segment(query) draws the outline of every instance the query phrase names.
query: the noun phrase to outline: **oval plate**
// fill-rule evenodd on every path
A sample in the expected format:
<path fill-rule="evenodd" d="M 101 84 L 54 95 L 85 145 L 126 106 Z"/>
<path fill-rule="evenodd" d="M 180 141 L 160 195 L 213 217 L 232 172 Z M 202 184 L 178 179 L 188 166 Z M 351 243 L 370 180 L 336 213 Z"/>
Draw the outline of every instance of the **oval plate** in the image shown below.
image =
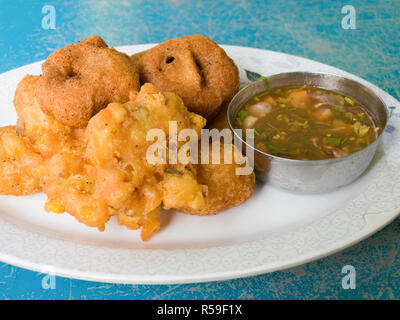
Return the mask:
<path fill-rule="evenodd" d="M 369 87 L 384 100 L 389 109 L 391 117 L 378 152 L 371 165 L 362 177 L 353 183 L 334 192 L 317 195 L 299 195 L 276 189 L 268 185 L 257 184 L 252 198 L 240 206 L 228 210 L 215 216 L 205 217 L 190 216 L 174 212 L 162 214 L 162 229 L 146 243 L 141 242 L 138 231 L 132 231 L 118 225 L 112 218 L 103 233 L 79 223 L 70 215 L 46 213 L 43 208 L 45 196 L 40 194 L 24 197 L 0 196 L 0 260 L 20 267 L 67 277 L 103 282 L 156 284 L 209 281 L 248 276 L 283 269 L 326 256 L 356 243 L 379 230 L 398 216 L 400 209 L 400 103 L 388 94 L 371 84 L 355 76 L 335 68 L 313 61 L 285 54 L 258 49 L 232 46 L 223 46 L 239 67 L 242 82 L 248 81 L 245 70 L 253 71 L 266 76 L 276 73 L 292 71 L 315 71 L 336 73 L 356 80 Z M 16 116 L 12 103 L 15 88 L 25 74 L 40 74 L 41 61 L 0 74 L 0 125 L 16 124 Z M 130 54 L 144 50 L 154 45 L 123 46 L 117 49 Z"/>

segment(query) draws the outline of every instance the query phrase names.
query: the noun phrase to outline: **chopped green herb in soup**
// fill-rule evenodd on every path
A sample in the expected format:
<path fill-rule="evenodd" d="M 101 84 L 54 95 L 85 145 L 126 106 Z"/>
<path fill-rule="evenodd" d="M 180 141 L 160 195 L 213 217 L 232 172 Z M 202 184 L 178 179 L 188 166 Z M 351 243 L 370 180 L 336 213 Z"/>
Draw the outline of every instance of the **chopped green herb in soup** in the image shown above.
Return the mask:
<path fill-rule="evenodd" d="M 375 140 L 379 134 L 381 129 L 377 126 L 372 114 L 354 100 L 335 92 L 307 86 L 297 88 L 289 87 L 268 90 L 264 93 L 253 98 L 243 105 L 236 117 L 235 127 L 245 129 L 254 129 L 254 142 L 257 149 L 270 154 L 282 157 L 301 160 L 318 160 L 342 157 L 363 149 Z"/>

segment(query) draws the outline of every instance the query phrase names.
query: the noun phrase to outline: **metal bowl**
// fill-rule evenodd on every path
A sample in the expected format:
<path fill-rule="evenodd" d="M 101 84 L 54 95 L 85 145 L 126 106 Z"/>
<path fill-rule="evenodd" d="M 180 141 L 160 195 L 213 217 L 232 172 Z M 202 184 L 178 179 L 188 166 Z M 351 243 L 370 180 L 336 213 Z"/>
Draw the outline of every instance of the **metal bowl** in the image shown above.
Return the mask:
<path fill-rule="evenodd" d="M 325 160 L 295 160 L 272 155 L 261 151 L 247 143 L 234 131 L 236 136 L 254 155 L 254 164 L 256 171 L 257 179 L 287 190 L 303 193 L 318 193 L 330 191 L 350 183 L 359 177 L 366 169 L 375 155 L 382 133 L 386 127 L 388 116 L 387 108 L 383 102 L 373 91 L 356 81 L 332 74 L 325 73 L 292 72 L 278 74 L 267 77 L 269 88 L 267 88 L 264 80 L 260 79 L 248 85 L 239 91 L 231 101 L 228 107 L 228 122 L 233 131 L 233 124 L 240 107 L 251 98 L 267 90 L 287 86 L 301 86 L 306 85 L 337 92 L 354 99 L 371 112 L 377 121 L 377 125 L 382 129 L 379 135 L 375 141 L 363 149 L 343 157 Z"/>

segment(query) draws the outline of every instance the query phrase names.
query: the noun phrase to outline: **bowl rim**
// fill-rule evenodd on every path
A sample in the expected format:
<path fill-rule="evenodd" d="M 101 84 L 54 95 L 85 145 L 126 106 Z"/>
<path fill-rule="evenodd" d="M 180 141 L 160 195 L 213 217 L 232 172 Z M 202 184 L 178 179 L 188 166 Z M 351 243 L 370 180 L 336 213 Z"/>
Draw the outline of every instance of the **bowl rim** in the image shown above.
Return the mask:
<path fill-rule="evenodd" d="M 386 104 L 379 95 L 376 94 L 373 90 L 356 80 L 337 74 L 329 72 L 318 72 L 296 71 L 292 71 L 290 72 L 285 72 L 273 74 L 266 76 L 262 76 L 263 78 L 258 79 L 246 85 L 235 94 L 228 105 L 227 112 L 227 119 L 230 128 L 238 139 L 248 147 L 261 154 L 267 157 L 284 162 L 288 162 L 292 164 L 305 165 L 323 165 L 345 161 L 356 157 L 367 150 L 376 146 L 381 139 L 383 133 L 388 125 L 389 115 Z M 236 97 L 242 92 L 262 81 L 265 83 L 265 77 L 268 81 L 270 77 L 274 77 L 284 75 L 298 75 L 296 74 L 309 75 L 324 75 L 341 78 L 347 81 L 351 81 L 355 82 L 363 87 L 378 99 L 384 107 L 385 117 L 385 124 L 378 136 L 371 144 L 357 151 L 342 157 L 329 159 L 313 160 L 303 160 L 287 158 L 274 155 L 264 152 L 246 142 L 236 131 L 239 128 L 234 128 L 230 119 L 230 115 L 232 108 L 232 103 Z M 271 89 L 267 88 L 266 91 Z M 335 90 L 330 90 L 335 92 Z"/>

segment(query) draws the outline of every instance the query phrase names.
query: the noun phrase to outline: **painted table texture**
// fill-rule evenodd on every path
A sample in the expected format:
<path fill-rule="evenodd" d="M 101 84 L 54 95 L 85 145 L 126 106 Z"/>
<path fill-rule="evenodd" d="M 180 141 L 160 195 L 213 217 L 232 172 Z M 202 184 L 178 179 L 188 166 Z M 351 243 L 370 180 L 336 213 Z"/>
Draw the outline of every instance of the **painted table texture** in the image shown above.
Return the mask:
<path fill-rule="evenodd" d="M 5 71 L 46 58 L 49 53 L 71 42 L 75 42 L 93 34 L 101 35 L 111 46 L 159 42 L 171 38 L 191 34 L 201 33 L 213 39 L 218 43 L 254 47 L 294 54 L 329 64 L 355 74 L 375 84 L 395 97 L 400 99 L 400 1 L 357 0 L 345 1 L 192 1 L 108 1 L 104 0 L 54 1 L 0 0 L 0 73 Z M 247 278 L 218 282 L 176 285 L 119 285 L 76 280 L 57 277 L 53 285 L 43 285 L 45 275 L 0 263 L 0 299 L 366 299 L 400 299 L 400 256 L 399 252 L 400 218 L 381 231 L 349 249 L 320 260 L 287 270 Z M 342 268 L 346 265 L 353 265 L 356 271 L 356 288 L 347 290 L 342 288 Z M 48 14 L 55 9 L 55 22 L 48 20 Z M 347 15 L 354 11 L 355 23 Z"/>

